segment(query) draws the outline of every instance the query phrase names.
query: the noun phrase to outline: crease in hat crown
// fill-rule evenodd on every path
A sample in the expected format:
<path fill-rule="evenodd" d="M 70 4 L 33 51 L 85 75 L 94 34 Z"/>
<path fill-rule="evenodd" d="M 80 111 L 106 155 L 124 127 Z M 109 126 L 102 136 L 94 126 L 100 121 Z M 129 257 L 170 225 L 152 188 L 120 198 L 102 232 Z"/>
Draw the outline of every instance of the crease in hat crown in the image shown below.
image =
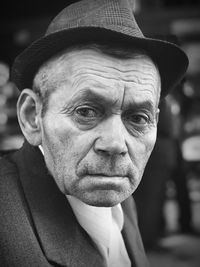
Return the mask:
<path fill-rule="evenodd" d="M 82 0 L 84 1 L 77 2 L 63 9 L 53 20 L 50 24 L 46 32 L 45 37 L 53 33 L 68 29 L 86 27 L 95 27 L 104 28 L 128 34 L 128 35 L 137 37 L 142 38 L 144 37 L 134 17 L 130 4 L 128 0 L 92 0 Z"/>

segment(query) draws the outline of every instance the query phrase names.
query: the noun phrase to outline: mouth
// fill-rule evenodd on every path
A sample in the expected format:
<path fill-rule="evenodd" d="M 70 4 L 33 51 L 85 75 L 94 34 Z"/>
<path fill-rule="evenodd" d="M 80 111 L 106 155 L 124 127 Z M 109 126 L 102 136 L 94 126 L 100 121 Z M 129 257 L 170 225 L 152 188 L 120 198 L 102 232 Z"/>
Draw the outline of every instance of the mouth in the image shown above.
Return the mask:
<path fill-rule="evenodd" d="M 109 191 L 107 190 L 121 191 L 121 188 L 127 183 L 128 177 L 126 177 L 114 174 L 108 174 L 97 173 L 93 174 L 88 174 L 84 176 L 84 180 L 85 182 L 90 184 L 91 188 L 97 190 L 104 190 Z"/>
<path fill-rule="evenodd" d="M 125 176 L 122 174 L 108 173 L 110 174 L 106 173 L 89 173 L 85 175 L 96 177 L 106 177 L 110 178 L 117 177 L 121 178 Z"/>
<path fill-rule="evenodd" d="M 104 185 L 120 185 L 124 183 L 128 178 L 127 176 L 122 176 L 118 174 L 114 174 L 96 173 L 94 174 L 87 174 L 83 177 L 85 178 L 93 184 Z"/>

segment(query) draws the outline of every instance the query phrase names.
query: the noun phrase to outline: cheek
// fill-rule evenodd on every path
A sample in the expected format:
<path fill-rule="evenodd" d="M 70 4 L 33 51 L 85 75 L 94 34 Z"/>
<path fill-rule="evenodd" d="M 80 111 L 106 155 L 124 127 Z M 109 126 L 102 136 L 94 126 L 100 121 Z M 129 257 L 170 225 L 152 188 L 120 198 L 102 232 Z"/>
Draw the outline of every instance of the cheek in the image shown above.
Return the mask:
<path fill-rule="evenodd" d="M 157 133 L 157 127 L 155 127 L 154 131 L 153 131 L 145 138 L 144 142 L 146 149 L 146 153 L 150 156 L 151 153 L 154 147 L 156 141 Z"/>
<path fill-rule="evenodd" d="M 82 131 L 76 127 L 74 125 L 68 118 L 61 119 L 55 118 L 53 119 L 51 118 L 44 123 L 44 138 L 43 138 L 46 143 L 47 148 L 51 148 L 52 157 L 55 157 L 55 155 L 59 155 L 62 160 L 66 160 L 70 163 L 77 161 L 79 161 L 86 155 L 92 144 L 94 136 L 90 131 Z"/>
<path fill-rule="evenodd" d="M 140 169 L 144 168 L 150 156 L 155 144 L 157 131 L 156 132 L 156 129 L 150 133 L 146 135 L 141 138 L 134 139 L 131 145 L 130 150 L 130 155 L 132 160 L 136 166 Z"/>
<path fill-rule="evenodd" d="M 71 135 L 70 130 L 67 123 L 65 123 L 59 118 L 55 116 L 50 116 L 51 114 L 48 116 L 47 114 L 44 118 L 42 122 L 42 145 L 44 150 L 46 163 L 48 168 L 54 173 L 55 169 L 57 168 L 59 163 L 66 161 L 66 157 L 67 155 L 66 151 L 71 151 L 72 149 L 72 141 L 70 137 Z"/>
<path fill-rule="evenodd" d="M 78 133 L 73 128 L 71 124 L 68 120 L 61 118 L 57 116 L 50 116 L 44 120 L 43 127 L 44 136 L 45 138 L 45 134 L 52 145 L 53 144 L 59 146 L 69 146 L 71 143 L 72 145 L 73 137 L 76 138 L 76 136 Z"/>

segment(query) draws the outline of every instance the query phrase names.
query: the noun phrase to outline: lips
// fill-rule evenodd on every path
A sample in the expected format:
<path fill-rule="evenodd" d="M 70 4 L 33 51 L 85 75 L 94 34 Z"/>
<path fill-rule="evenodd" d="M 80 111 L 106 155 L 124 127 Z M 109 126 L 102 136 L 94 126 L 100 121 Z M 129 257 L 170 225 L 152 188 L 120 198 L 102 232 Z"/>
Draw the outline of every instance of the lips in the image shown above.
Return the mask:
<path fill-rule="evenodd" d="M 114 173 L 88 173 L 85 175 L 97 176 L 112 177 L 123 177 L 127 175 L 116 173 L 118 174 Z"/>

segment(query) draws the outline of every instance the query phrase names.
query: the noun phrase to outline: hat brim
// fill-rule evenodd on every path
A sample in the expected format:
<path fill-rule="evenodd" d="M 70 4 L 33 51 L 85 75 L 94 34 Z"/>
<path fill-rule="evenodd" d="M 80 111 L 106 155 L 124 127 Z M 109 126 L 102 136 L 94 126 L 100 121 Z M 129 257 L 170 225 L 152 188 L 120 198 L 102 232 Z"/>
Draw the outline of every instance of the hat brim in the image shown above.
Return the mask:
<path fill-rule="evenodd" d="M 13 63 L 11 74 L 11 78 L 19 90 L 32 87 L 33 78 L 40 65 L 57 53 L 62 50 L 75 44 L 92 42 L 103 43 L 108 42 L 113 44 L 118 43 L 143 49 L 152 59 L 157 64 L 161 78 L 161 97 L 167 95 L 171 89 L 173 89 L 181 80 L 184 76 L 188 66 L 188 59 L 185 53 L 177 46 L 169 42 L 148 38 L 141 38 L 135 37 L 108 29 L 95 27 L 85 27 L 81 28 L 75 28 L 59 31 L 41 38 L 33 43 L 20 54 Z"/>

